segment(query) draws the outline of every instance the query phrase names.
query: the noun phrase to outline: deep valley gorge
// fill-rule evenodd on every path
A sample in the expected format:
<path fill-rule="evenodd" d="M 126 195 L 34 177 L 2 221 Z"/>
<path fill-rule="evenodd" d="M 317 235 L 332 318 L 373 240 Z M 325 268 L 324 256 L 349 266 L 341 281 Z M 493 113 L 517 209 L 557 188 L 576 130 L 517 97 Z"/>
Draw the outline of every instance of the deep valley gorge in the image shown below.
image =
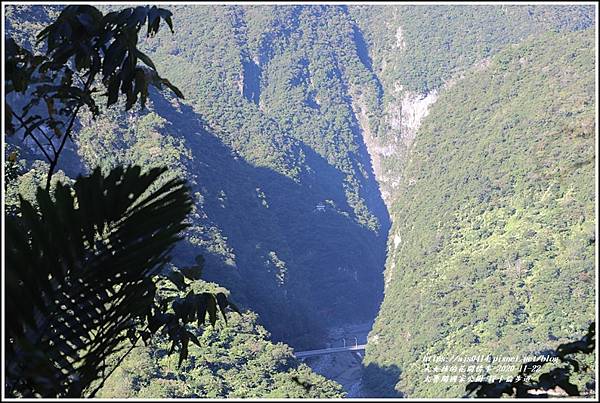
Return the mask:
<path fill-rule="evenodd" d="M 99 114 L 82 107 L 53 179 L 52 190 L 98 168 L 104 176 L 119 166 L 167 167 L 165 178 L 184 178 L 192 200 L 186 226 L 162 270 L 186 273 L 184 268 L 201 267 L 201 275 L 186 283 L 191 289 L 225 293 L 241 313 L 228 312 L 228 322 L 187 327 L 194 335 L 181 362 L 168 336 L 155 335 L 152 342 L 133 345 L 126 359 L 108 358 L 115 369 L 98 390 L 97 398 L 407 397 L 411 398 L 464 397 L 469 381 L 433 382 L 424 356 L 511 356 L 549 351 L 583 336 L 595 317 L 596 165 L 596 5 L 490 5 L 349 5 L 298 4 L 294 5 L 164 5 L 172 14 L 172 32 L 166 25 L 149 37 L 143 24 L 137 45 L 170 83 L 148 90 L 146 106 L 119 99 L 109 107 L 97 90 Z M 13 162 L 15 175 L 5 182 L 6 214 L 20 215 L 21 198 L 37 205 L 36 188 L 43 185 L 48 166 L 41 151 L 23 129 L 5 137 L 5 156 Z M 11 5 L 6 8 L 5 32 L 24 48 L 41 53 L 46 45 L 33 37 L 65 10 L 61 5 Z M 570 380 L 586 397 L 595 389 L 594 374 L 574 374 Z M 365 348 L 304 358 L 295 353 L 361 345 Z M 123 9 L 120 5 L 98 5 L 102 14 Z M 593 370 L 595 357 L 582 358 Z M 25 96 L 15 95 L 10 101 L 19 104 Z M 172 85 L 184 96 L 166 90 Z"/>

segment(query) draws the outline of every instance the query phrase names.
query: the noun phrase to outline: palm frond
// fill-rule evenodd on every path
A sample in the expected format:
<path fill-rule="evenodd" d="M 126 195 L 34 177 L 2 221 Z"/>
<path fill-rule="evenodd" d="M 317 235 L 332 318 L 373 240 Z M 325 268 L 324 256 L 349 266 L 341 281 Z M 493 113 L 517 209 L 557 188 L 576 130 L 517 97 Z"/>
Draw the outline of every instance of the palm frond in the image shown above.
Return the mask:
<path fill-rule="evenodd" d="M 161 271 L 169 259 L 169 252 L 186 226 L 184 219 L 191 209 L 191 200 L 184 181 L 175 179 L 159 184 L 164 169 L 154 168 L 143 174 L 139 167 L 115 168 L 105 177 L 96 169 L 90 176 L 78 178 L 73 187 L 60 183 L 52 193 L 40 188 L 37 193 L 37 207 L 21 198 L 21 217 L 7 217 L 6 226 L 5 323 L 7 396 L 78 397 L 95 381 L 101 377 L 106 357 L 116 352 L 127 338 L 127 333 L 137 324 L 156 314 L 153 310 L 156 287 L 152 277 Z"/>

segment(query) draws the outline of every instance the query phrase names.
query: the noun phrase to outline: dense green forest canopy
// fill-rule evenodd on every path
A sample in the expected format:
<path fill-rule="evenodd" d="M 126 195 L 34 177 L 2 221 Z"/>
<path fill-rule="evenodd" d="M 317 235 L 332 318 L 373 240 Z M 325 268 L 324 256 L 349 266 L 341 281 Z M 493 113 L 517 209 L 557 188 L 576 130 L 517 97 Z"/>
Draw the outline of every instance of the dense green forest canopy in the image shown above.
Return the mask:
<path fill-rule="evenodd" d="M 386 276 L 389 280 L 384 301 L 370 338 L 366 360 L 381 365 L 398 365 L 403 372 L 396 387 L 410 396 L 455 396 L 460 394 L 463 385 L 423 383 L 421 361 L 424 355 L 453 353 L 510 355 L 554 346 L 583 331 L 594 315 L 594 249 L 595 245 L 594 186 L 594 31 L 588 30 L 580 33 L 564 34 L 551 33 L 509 48 L 496 55 L 487 66 L 473 70 L 440 96 L 420 130 L 402 177 L 400 193 L 390 210 L 393 218 L 392 236 L 398 235 L 399 241 L 390 247 Z"/>
<path fill-rule="evenodd" d="M 345 395 L 340 385 L 312 372 L 306 364 L 300 364 L 293 355 L 290 347 L 281 343 L 274 344 L 269 341 L 269 333 L 257 323 L 257 315 L 249 312 L 241 316 L 232 316 L 227 325 L 220 323 L 217 329 L 207 327 L 200 332 L 199 338 L 200 346 L 191 345 L 189 358 L 181 367 L 177 367 L 177 357 L 167 355 L 169 344 L 163 340 L 155 340 L 147 347 L 139 346 L 109 379 L 99 394 L 99 398 L 339 398 Z"/>
<path fill-rule="evenodd" d="M 175 369 L 164 339 L 137 350 L 102 391 L 103 396 L 156 397 L 341 397 L 341 389 L 297 362 L 284 342 L 297 349 L 321 347 L 330 328 L 377 319 L 369 338 L 364 375 L 374 394 L 412 397 L 463 396 L 464 386 L 423 383 L 418 360 L 426 354 L 456 351 L 507 354 L 551 348 L 582 333 L 593 316 L 594 252 L 594 38 L 596 8 L 591 5 L 172 5 L 174 33 L 163 29 L 153 38 L 140 38 L 139 47 L 186 97 L 150 89 L 145 107 L 99 102 L 99 117 L 83 109 L 52 182 L 67 182 L 98 167 L 104 174 L 121 165 L 166 166 L 165 180 L 183 177 L 190 186 L 193 203 L 183 241 L 172 251 L 176 267 L 192 266 L 198 253 L 205 255 L 204 279 L 229 289 L 241 309 L 254 311 L 232 321 L 230 329 L 194 329 L 207 346 L 192 346 L 180 372 Z M 7 212 L 18 210 L 18 193 L 35 204 L 35 188 L 44 181 L 48 166 L 32 144 L 6 137 L 10 179 L 6 191 Z M 61 6 L 7 6 L 6 31 L 17 43 L 36 53 L 43 48 L 32 38 L 59 14 Z M 583 390 L 589 378 L 574 379 Z M 122 8 L 102 5 L 103 12 Z M 302 388 L 305 381 L 317 388 Z"/>
<path fill-rule="evenodd" d="M 307 108 L 300 93 L 298 99 L 283 97 L 291 73 L 307 76 L 295 85 L 307 86 L 308 71 L 293 73 L 288 64 L 326 35 L 315 22 L 322 16 L 343 21 L 344 14 L 336 8 L 246 8 L 224 6 L 196 7 L 171 7 L 178 30 L 140 41 L 140 47 L 152 58 L 159 71 L 169 71 L 169 78 L 187 96 L 184 101 L 150 92 L 145 110 L 135 107 L 126 113 L 121 103 L 107 109 L 100 105 L 101 116 L 93 120 L 91 114 L 82 117 L 74 146 L 69 149 L 58 174 L 71 176 L 99 165 L 106 171 L 118 164 L 169 165 L 171 175 L 184 175 L 193 186 L 195 206 L 185 245 L 178 246 L 177 264 L 190 265 L 199 250 L 207 255 L 206 277 L 230 288 L 243 306 L 253 305 L 276 339 L 304 345 L 318 343 L 324 324 L 373 318 L 381 297 L 381 276 L 388 219 L 353 119 L 352 109 L 344 98 L 345 83 L 335 55 L 322 61 L 320 49 L 307 56 L 323 73 L 315 84 L 331 86 L 330 75 L 338 77 L 335 85 L 338 95 L 319 108 Z M 257 49 L 261 28 L 259 20 L 282 31 L 270 43 L 279 61 L 272 63 L 273 74 L 284 74 L 270 79 L 271 90 L 260 80 L 254 82 L 255 92 L 272 93 L 289 102 L 287 106 L 271 101 L 261 106 L 248 98 L 250 49 Z M 38 7 L 16 7 L 8 13 L 8 28 L 22 44 L 30 44 L 32 35 L 55 10 Z M 8 192 L 9 200 L 15 200 L 17 191 L 30 196 L 44 168 L 30 148 L 20 147 L 22 175 Z M 289 24 L 301 14 L 304 25 L 315 31 L 300 44 L 286 37 Z M 338 53 L 352 47 L 351 27 L 346 20 L 348 35 L 336 47 Z M 360 70 L 361 64 L 347 55 L 345 60 Z M 317 204 L 327 205 L 326 212 L 314 211 Z M 328 291 L 337 284 L 343 291 L 335 294 Z M 333 96 L 330 90 L 322 88 L 323 96 Z M 37 17 L 28 21 L 30 11 Z M 296 27 L 299 36 L 304 28 Z"/>
<path fill-rule="evenodd" d="M 65 7 L 55 22 L 36 34 L 39 41 L 47 38 L 46 47 L 35 49 L 10 37 L 7 52 L 9 67 L 6 82 L 13 93 L 6 104 L 9 147 L 7 230 L 9 234 L 7 283 L 9 320 L 7 327 L 8 356 L 6 394 L 17 397 L 94 397 L 115 370 L 120 370 L 124 358 L 129 357 L 140 340 L 149 346 L 151 335 L 170 345 L 167 356 L 178 350 L 177 373 L 184 361 L 194 360 L 189 353 L 190 341 L 201 349 L 197 354 L 208 356 L 198 338 L 207 318 L 214 335 L 221 333 L 214 328 L 219 310 L 227 324 L 226 307 L 241 313 L 227 298 L 227 290 L 210 292 L 198 280 L 205 260 L 197 256 L 195 266 L 181 269 L 165 266 L 170 260 L 169 251 L 190 222 L 183 222 L 193 206 L 182 170 L 163 175 L 169 169 L 164 158 L 153 164 L 144 153 L 101 163 L 92 159 L 87 166 L 92 173 L 72 180 L 63 173 L 52 175 L 67 142 L 84 149 L 103 137 L 80 129 L 76 136 L 71 130 L 86 120 L 109 122 L 112 104 L 128 113 L 140 96 L 140 107 L 144 109 L 148 94 L 148 77 L 169 87 L 182 99 L 182 93 L 167 80 L 136 66 L 134 54 L 155 71 L 154 63 L 135 47 L 138 31 L 148 21 L 148 35 L 156 33 L 161 17 L 172 27 L 171 12 L 153 7 L 139 7 L 105 14 L 91 6 Z M 255 371 L 256 386 L 251 393 L 258 396 L 268 393 L 278 396 L 342 396 L 341 386 L 315 375 L 308 367 L 297 365 L 288 346 L 280 345 L 288 357 L 267 356 L 263 359 L 272 371 Z M 103 84 L 107 86 L 108 103 L 101 110 L 93 96 L 101 67 L 105 74 Z M 265 339 L 269 333 L 252 325 L 239 329 L 267 349 L 274 345 Z M 109 69 L 111 49 L 124 48 L 123 40 L 128 41 L 123 65 L 117 62 Z M 220 388 L 213 383 L 204 386 L 210 396 L 231 395 L 231 387 Z M 48 106 L 48 119 L 28 114 L 42 99 Z M 47 164 L 26 158 L 38 154 L 45 155 Z M 83 88 L 73 84 L 73 76 L 87 80 Z M 69 122 L 66 126 L 54 117 L 64 112 Z M 120 86 L 127 100 L 119 102 L 116 91 Z M 34 134 L 43 134 L 48 144 L 43 147 Z M 230 353 L 227 348 L 220 351 L 220 359 L 228 360 Z M 51 126 L 55 137 L 47 137 L 44 126 Z M 215 346 L 211 339 L 202 339 L 211 348 Z M 197 328 L 190 329 L 190 321 L 197 321 Z M 15 139 L 21 130 L 25 133 L 22 139 Z M 147 124 L 153 128 L 157 123 L 151 120 Z M 18 103 L 24 99 L 23 113 Z M 235 393 L 245 395 L 239 386 Z M 83 163 L 86 154 L 78 153 Z M 12 124 L 14 116 L 20 125 Z M 113 87 L 115 76 L 120 81 Z M 59 84 L 50 84 L 56 77 Z"/>

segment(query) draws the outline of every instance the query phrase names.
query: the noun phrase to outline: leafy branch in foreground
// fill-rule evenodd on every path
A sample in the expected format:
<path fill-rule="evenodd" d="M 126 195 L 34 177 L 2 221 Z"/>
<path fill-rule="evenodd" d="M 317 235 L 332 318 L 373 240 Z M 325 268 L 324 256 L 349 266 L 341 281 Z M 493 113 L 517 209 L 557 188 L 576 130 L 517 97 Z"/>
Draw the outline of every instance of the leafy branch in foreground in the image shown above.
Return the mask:
<path fill-rule="evenodd" d="M 558 358 L 563 365 L 540 375 L 537 381 L 526 382 L 540 367 L 551 361 L 544 360 L 531 362 L 524 366 L 512 382 L 472 382 L 466 386 L 467 398 L 474 393 L 478 398 L 499 398 L 504 396 L 521 398 L 542 397 L 549 397 L 550 393 L 572 396 L 580 396 L 580 392 L 576 385 L 570 382 L 571 374 L 590 370 L 589 366 L 571 357 L 575 354 L 593 354 L 595 347 L 595 322 L 589 325 L 587 334 L 580 340 L 559 345 L 549 356 Z"/>
<path fill-rule="evenodd" d="M 11 38 L 7 38 L 5 45 L 5 86 L 7 96 L 12 95 L 5 103 L 5 124 L 8 135 L 23 129 L 23 141 L 29 138 L 50 164 L 45 188 L 50 189 L 50 181 L 67 140 L 71 138 L 79 111 L 85 106 L 97 117 L 100 112 L 93 95 L 104 88 L 108 106 L 117 102 L 120 93 L 126 97 L 126 111 L 139 101 L 143 108 L 147 99 L 150 84 L 162 90 L 164 84 L 179 97 L 183 98 L 181 91 L 166 79 L 159 76 L 155 66 L 150 58 L 137 48 L 139 31 L 147 25 L 146 37 L 155 36 L 163 19 L 173 32 L 172 12 L 155 6 L 140 6 L 104 14 L 93 6 L 73 5 L 64 8 L 57 20 L 37 34 L 37 41 L 45 43 L 45 53 L 36 55 L 21 47 Z M 138 61 L 146 66 L 138 65 Z"/>
<path fill-rule="evenodd" d="M 6 217 L 5 320 L 6 354 L 5 359 L 6 395 L 16 397 L 93 397 L 111 371 L 106 363 L 108 358 L 141 340 L 147 341 L 156 332 L 162 331 L 172 342 L 171 353 L 178 347 L 181 361 L 186 358 L 189 341 L 198 342 L 186 326 L 193 321 L 203 325 L 206 316 L 214 326 L 219 310 L 224 317 L 227 309 L 237 310 L 223 293 L 196 292 L 185 280 L 199 278 L 203 262 L 199 258 L 195 267 L 179 269 L 168 268 L 169 252 L 187 225 L 184 221 L 191 208 L 192 201 L 184 181 L 180 179 L 160 180 L 167 168 L 154 168 L 143 174 L 140 167 L 114 168 L 106 177 L 97 168 L 90 176 L 78 178 L 72 187 L 59 182 L 53 192 L 38 188 L 36 207 L 21 197 L 21 216 Z M 183 298 L 172 290 L 187 291 Z"/>

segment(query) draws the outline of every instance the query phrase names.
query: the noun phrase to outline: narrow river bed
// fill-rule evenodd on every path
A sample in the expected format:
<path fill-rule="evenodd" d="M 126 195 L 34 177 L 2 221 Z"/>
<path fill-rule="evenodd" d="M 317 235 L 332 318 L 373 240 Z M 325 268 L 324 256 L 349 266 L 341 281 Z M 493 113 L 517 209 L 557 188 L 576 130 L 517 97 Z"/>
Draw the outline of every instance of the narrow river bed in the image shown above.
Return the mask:
<path fill-rule="evenodd" d="M 363 371 L 362 362 L 364 355 L 364 351 L 358 352 L 344 352 L 305 358 L 305 363 L 311 367 L 314 371 L 341 384 L 347 393 L 347 397 L 368 397 L 363 395 L 362 378 Z M 329 330 L 327 338 L 323 346 L 318 346 L 318 348 L 330 348 L 335 347 L 350 346 L 358 344 L 366 344 L 368 334 L 372 327 L 372 323 L 365 323 L 361 324 L 354 324 L 333 328 Z"/>

